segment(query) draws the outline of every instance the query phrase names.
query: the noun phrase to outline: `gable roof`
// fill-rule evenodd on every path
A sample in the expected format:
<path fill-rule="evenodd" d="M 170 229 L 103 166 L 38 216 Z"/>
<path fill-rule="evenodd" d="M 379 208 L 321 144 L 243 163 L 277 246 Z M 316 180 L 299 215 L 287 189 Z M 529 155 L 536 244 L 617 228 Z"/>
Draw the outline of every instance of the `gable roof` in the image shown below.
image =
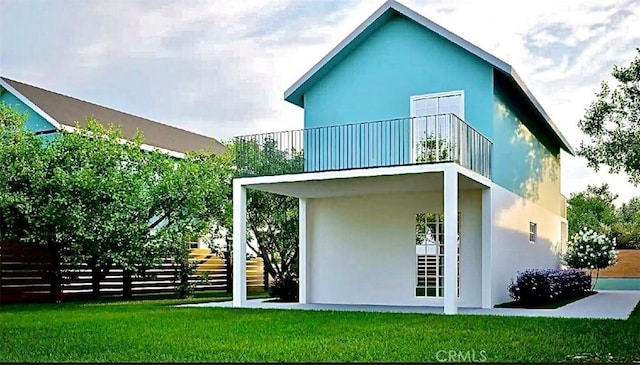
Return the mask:
<path fill-rule="evenodd" d="M 488 63 L 500 72 L 512 80 L 532 105 L 558 140 L 560 146 L 570 154 L 575 155 L 574 150 L 516 72 L 512 66 L 503 61 L 405 6 L 394 0 L 388 0 L 377 10 L 288 89 L 284 93 L 285 100 L 304 108 L 303 95 L 316 81 L 330 71 L 334 64 L 341 61 L 347 54 L 361 43 L 372 33 L 383 25 L 394 15 L 401 15 L 430 30 L 471 53 Z"/>
<path fill-rule="evenodd" d="M 77 122 L 82 126 L 86 125 L 86 118 L 92 116 L 105 125 L 111 123 L 121 127 L 125 138 L 132 138 L 139 129 L 144 135 L 145 144 L 142 148 L 149 149 L 155 147 L 177 157 L 184 157 L 185 153 L 212 147 L 214 154 L 222 154 L 226 148 L 218 141 L 213 138 L 191 132 L 147 119 L 88 102 L 20 82 L 0 76 L 0 85 L 6 89 L 58 129 L 73 129 Z"/>

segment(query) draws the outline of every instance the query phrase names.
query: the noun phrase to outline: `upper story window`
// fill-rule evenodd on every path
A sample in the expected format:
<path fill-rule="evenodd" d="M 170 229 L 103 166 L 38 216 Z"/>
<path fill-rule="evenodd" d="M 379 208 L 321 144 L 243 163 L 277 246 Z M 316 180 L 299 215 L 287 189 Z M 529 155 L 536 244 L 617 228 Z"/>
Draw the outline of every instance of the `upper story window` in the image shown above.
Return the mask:
<path fill-rule="evenodd" d="M 536 242 L 537 238 L 537 224 L 533 222 L 530 222 L 529 225 L 529 241 L 532 243 Z"/>

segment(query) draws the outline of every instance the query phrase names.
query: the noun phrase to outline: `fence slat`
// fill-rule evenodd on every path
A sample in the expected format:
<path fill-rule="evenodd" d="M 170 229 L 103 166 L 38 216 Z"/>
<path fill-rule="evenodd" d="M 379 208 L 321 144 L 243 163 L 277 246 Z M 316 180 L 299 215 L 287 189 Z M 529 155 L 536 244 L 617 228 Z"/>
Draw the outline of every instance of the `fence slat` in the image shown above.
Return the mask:
<path fill-rule="evenodd" d="M 2 242 L 0 246 L 0 303 L 48 301 L 52 298 L 53 277 L 50 272 L 54 267 L 54 252 L 43 246 L 28 243 Z M 189 282 L 195 284 L 195 291 L 227 289 L 227 266 L 225 260 L 212 254 L 209 249 L 191 249 L 189 262 L 197 262 L 198 266 L 194 275 L 190 275 Z M 176 283 L 176 266 L 172 259 L 165 259 L 157 266 L 149 269 L 142 275 L 133 274 L 131 280 L 131 292 L 132 296 L 170 293 L 175 291 Z M 89 299 L 93 297 L 91 268 L 85 264 L 61 264 L 62 274 L 62 300 Z M 100 281 L 100 297 L 122 296 L 124 292 L 124 271 L 122 267 L 113 267 Z M 261 258 L 255 258 L 247 261 L 247 285 L 250 291 L 264 288 L 264 265 Z"/>

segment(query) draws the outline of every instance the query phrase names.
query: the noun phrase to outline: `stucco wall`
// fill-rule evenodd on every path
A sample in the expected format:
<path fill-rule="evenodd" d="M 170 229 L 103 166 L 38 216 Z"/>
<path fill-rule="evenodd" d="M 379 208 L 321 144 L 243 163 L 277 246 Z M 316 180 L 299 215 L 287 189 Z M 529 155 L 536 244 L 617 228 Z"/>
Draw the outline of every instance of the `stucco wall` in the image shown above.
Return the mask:
<path fill-rule="evenodd" d="M 410 116 L 410 96 L 457 90 L 465 90 L 465 120 L 487 136 L 491 138 L 493 109 L 492 101 L 493 79 L 492 68 L 487 63 L 436 34 L 400 16 L 394 16 L 380 28 L 375 31 L 304 94 L 305 128 L 309 128 Z"/>
<path fill-rule="evenodd" d="M 500 83 L 496 83 L 494 98 L 495 117 L 494 121 L 492 178 L 494 182 L 519 195 L 543 207 L 556 214 L 561 214 L 560 169 L 560 154 L 558 146 L 552 142 L 545 139 L 545 132 L 536 128 L 542 121 L 534 118 L 526 108 L 518 103 Z"/>
<path fill-rule="evenodd" d="M 27 124 L 27 128 L 35 132 L 42 131 L 47 131 L 55 129 L 51 124 L 30 108 L 23 103 L 17 98 L 7 90 L 3 90 L 0 86 L 0 103 L 4 102 L 6 105 L 10 106 L 18 111 L 18 112 L 23 113 L 26 111 L 28 115 Z"/>
<path fill-rule="evenodd" d="M 512 89 L 503 76 L 498 78 L 489 64 L 434 33 L 400 16 L 394 16 L 356 47 L 313 85 L 304 96 L 305 128 L 329 126 L 410 116 L 410 96 L 456 90 L 464 90 L 464 119 L 493 142 L 492 174 L 494 182 L 556 214 L 560 209 L 560 156 L 558 144 L 547 136 L 550 132 L 541 127 L 544 123 L 523 98 Z M 407 125 L 395 123 L 391 125 L 383 125 L 377 141 L 369 141 L 366 145 L 380 152 L 381 157 L 376 159 L 377 154 L 370 152 L 362 159 L 365 142 L 359 130 L 338 131 L 337 136 L 326 137 L 316 136 L 315 145 L 308 141 L 305 148 L 317 165 L 341 164 L 345 168 L 408 162 L 411 144 Z M 385 149 L 390 139 L 401 140 L 391 147 L 398 153 L 387 153 Z M 328 156 L 313 159 L 315 149 Z M 342 150 L 334 155 L 331 144 Z M 346 158 L 347 162 L 338 162 L 339 158 Z M 313 171 L 315 166 L 306 166 Z"/>
<path fill-rule="evenodd" d="M 442 193 L 410 193 L 375 195 L 341 198 L 308 199 L 307 205 L 308 230 L 307 234 L 309 265 L 308 269 L 309 303 L 337 303 L 403 305 L 442 305 L 442 301 L 415 297 L 416 266 L 415 249 L 415 215 L 420 212 L 443 212 Z M 460 306 L 481 306 L 481 192 L 477 190 L 461 191 L 459 203 L 462 223 Z"/>
<path fill-rule="evenodd" d="M 492 256 L 491 260 L 492 274 L 492 298 L 494 304 L 510 301 L 507 288 L 512 278 L 515 278 L 518 271 L 535 268 L 554 268 L 559 266 L 559 254 L 561 250 L 561 219 L 558 215 L 511 192 L 495 184 L 492 188 Z M 535 244 L 529 241 L 529 222 L 536 222 L 538 236 Z"/>

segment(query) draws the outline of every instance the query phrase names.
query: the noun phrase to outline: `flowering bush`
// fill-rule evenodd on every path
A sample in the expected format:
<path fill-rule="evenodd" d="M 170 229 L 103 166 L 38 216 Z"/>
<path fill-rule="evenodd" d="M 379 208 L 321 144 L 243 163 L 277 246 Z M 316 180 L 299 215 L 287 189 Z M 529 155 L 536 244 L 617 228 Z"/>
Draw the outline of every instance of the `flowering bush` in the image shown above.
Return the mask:
<path fill-rule="evenodd" d="M 512 282 L 508 289 L 511 297 L 515 300 L 528 305 L 539 305 L 554 302 L 562 299 L 574 297 L 589 291 L 591 287 L 591 278 L 584 271 L 576 269 L 531 269 L 523 272 L 519 272 L 515 282 Z"/>
<path fill-rule="evenodd" d="M 615 250 L 615 239 L 608 239 L 605 235 L 601 235 L 591 229 L 583 228 L 580 232 L 576 233 L 568 244 L 568 249 L 566 253 L 563 257 L 563 260 L 567 266 L 574 268 L 581 269 L 596 270 L 603 269 L 612 265 L 617 261 L 617 254 Z"/>

